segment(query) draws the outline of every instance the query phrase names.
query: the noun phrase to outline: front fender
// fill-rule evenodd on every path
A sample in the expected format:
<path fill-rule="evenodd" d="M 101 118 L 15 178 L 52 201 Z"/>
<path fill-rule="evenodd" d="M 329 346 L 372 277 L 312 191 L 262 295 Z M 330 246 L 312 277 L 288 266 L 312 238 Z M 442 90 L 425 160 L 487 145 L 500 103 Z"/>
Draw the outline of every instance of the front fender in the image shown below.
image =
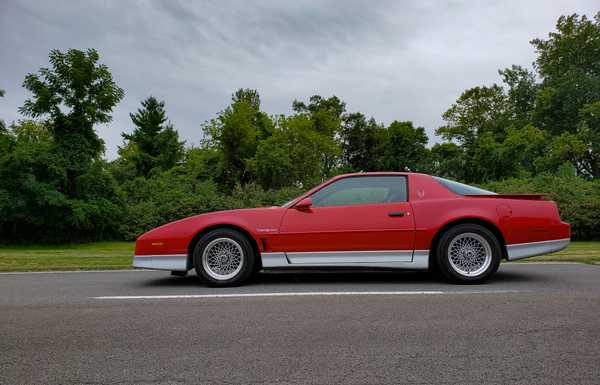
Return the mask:
<path fill-rule="evenodd" d="M 209 213 L 195 216 L 169 223 L 146 232 L 137 239 L 136 244 L 135 255 L 187 254 L 190 244 L 195 236 L 208 228 L 220 226 L 237 227 L 251 235 L 260 248 L 259 235 L 259 229 L 272 229 L 275 233 L 278 229 L 284 209 L 277 207 L 271 208 L 235 210 Z"/>

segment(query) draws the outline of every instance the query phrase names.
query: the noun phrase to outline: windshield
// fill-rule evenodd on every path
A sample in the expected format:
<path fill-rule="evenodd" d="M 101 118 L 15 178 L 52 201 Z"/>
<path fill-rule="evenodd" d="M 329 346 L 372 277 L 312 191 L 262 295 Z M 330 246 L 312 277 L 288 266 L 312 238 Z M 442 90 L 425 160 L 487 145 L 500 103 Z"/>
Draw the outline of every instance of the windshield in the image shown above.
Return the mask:
<path fill-rule="evenodd" d="M 438 177 L 432 177 L 448 189 L 453 192 L 459 195 L 498 195 L 494 192 L 490 191 L 479 188 L 454 181 Z"/>
<path fill-rule="evenodd" d="M 287 202 L 280 207 L 287 208 L 289 207 L 301 197 L 305 195 L 307 195 L 307 193 L 305 193 Z M 325 182 L 319 184 L 315 186 L 308 190 L 308 193 L 312 193 L 312 192 L 317 190 L 322 186 L 329 183 L 329 181 L 325 181 Z"/>

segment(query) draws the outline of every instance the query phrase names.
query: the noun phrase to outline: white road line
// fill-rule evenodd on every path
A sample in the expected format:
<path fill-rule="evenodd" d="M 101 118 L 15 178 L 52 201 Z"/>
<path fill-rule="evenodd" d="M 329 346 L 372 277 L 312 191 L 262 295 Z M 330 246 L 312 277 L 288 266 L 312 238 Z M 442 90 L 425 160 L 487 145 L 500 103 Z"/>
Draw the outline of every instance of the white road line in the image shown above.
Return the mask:
<path fill-rule="evenodd" d="M 159 300 L 164 299 L 202 299 L 225 298 L 265 297 L 287 297 L 310 296 L 372 296 L 376 295 L 385 296 L 432 295 L 496 294 L 519 293 L 523 291 L 517 290 L 472 290 L 468 291 L 357 291 L 339 292 L 335 291 L 329 292 L 278 292 L 256 293 L 240 293 L 218 294 L 200 294 L 178 295 L 151 295 L 129 296 L 107 296 L 89 297 L 93 299 L 106 300 L 151 300 L 155 299 Z"/>

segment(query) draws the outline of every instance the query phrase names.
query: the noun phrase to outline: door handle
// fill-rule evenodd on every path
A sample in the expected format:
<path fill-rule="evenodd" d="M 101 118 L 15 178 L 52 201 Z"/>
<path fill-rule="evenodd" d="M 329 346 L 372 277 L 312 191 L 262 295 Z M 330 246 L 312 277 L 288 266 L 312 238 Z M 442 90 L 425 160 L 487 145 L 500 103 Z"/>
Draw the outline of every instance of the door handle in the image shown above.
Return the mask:
<path fill-rule="evenodd" d="M 407 215 L 407 213 L 402 211 L 399 211 L 395 212 L 390 212 L 389 211 L 388 216 L 393 217 L 402 217 L 406 215 Z"/>

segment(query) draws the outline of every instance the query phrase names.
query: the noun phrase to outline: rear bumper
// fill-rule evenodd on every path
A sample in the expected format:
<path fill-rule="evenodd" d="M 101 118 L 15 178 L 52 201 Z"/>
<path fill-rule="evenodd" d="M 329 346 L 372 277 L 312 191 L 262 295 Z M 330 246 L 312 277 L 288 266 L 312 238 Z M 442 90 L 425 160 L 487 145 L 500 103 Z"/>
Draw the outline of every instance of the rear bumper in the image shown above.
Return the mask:
<path fill-rule="evenodd" d="M 534 256 L 539 255 L 546 254 L 559 251 L 567 247 L 570 241 L 570 238 L 564 238 L 562 239 L 550 240 L 538 242 L 525 243 L 506 245 L 508 260 L 511 261 Z"/>
<path fill-rule="evenodd" d="M 138 268 L 159 270 L 180 271 L 188 271 L 188 259 L 186 254 L 175 254 L 171 255 L 137 255 L 133 257 L 133 267 Z"/>

